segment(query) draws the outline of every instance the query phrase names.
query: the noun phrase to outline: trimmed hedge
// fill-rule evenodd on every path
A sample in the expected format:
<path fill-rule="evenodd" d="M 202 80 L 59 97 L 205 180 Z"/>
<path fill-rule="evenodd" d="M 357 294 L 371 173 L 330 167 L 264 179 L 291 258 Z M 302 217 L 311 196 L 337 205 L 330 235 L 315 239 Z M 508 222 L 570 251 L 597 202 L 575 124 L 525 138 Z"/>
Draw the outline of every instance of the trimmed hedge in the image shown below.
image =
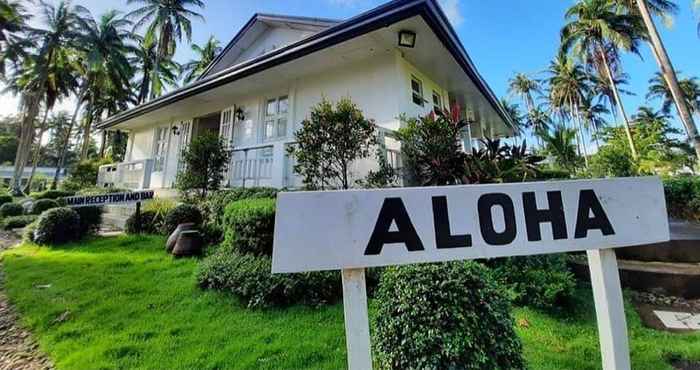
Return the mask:
<path fill-rule="evenodd" d="M 31 209 L 31 214 L 35 215 L 39 215 L 45 211 L 53 208 L 57 208 L 60 206 L 58 202 L 52 199 L 39 199 L 34 202 Z"/>
<path fill-rule="evenodd" d="M 157 234 L 161 231 L 156 223 L 156 213 L 153 211 L 142 211 L 138 218 L 136 213 L 132 214 L 126 221 L 125 226 L 125 232 L 128 234 L 136 234 L 140 233 L 147 234 Z"/>
<path fill-rule="evenodd" d="M 41 214 L 38 219 L 34 235 L 33 241 L 39 244 L 53 245 L 62 244 L 80 239 L 80 217 L 76 211 L 70 208 L 61 207 L 51 209 Z"/>
<path fill-rule="evenodd" d="M 45 199 L 51 199 L 55 200 L 60 198 L 67 197 L 75 195 L 75 192 L 70 191 L 58 190 L 47 190 L 42 192 L 36 193 L 30 193 L 30 197 L 36 200 Z"/>
<path fill-rule="evenodd" d="M 263 187 L 253 187 L 251 188 L 240 188 L 221 190 L 209 194 L 205 200 L 199 203 L 199 207 L 202 213 L 204 221 L 203 226 L 207 239 L 213 244 L 217 244 L 223 240 L 224 236 L 224 215 L 226 207 L 230 204 L 237 201 L 245 199 L 268 198 L 275 198 L 279 190 L 275 188 Z"/>
<path fill-rule="evenodd" d="M 14 229 L 23 228 L 35 221 L 36 221 L 37 217 L 36 215 L 22 215 L 20 216 L 14 216 L 8 217 L 2 220 L 2 228 L 5 230 L 10 230 Z"/>
<path fill-rule="evenodd" d="M 576 284 L 575 276 L 568 270 L 566 257 L 563 253 L 553 255 L 542 255 L 500 258 L 486 261 L 486 265 L 490 267 L 495 279 L 505 287 L 507 293 L 514 304 L 531 306 L 540 308 L 549 309 L 564 306 L 572 301 Z"/>
<path fill-rule="evenodd" d="M 271 258 L 267 256 L 257 256 L 250 254 L 239 254 L 226 247 L 220 247 L 200 264 L 197 273 L 197 279 L 200 287 L 231 292 L 241 299 L 243 303 L 252 308 L 257 307 L 285 306 L 299 303 L 313 305 L 323 304 L 337 301 L 342 295 L 341 279 L 338 271 L 295 274 L 271 274 Z"/>
<path fill-rule="evenodd" d="M 374 321 L 373 342 L 378 361 L 385 369 L 525 369 L 525 363 L 522 356 L 522 345 L 514 330 L 508 301 L 494 281 L 490 279 L 488 269 L 478 262 L 460 262 L 414 265 L 387 268 L 382 275 L 375 300 L 377 308 Z"/>
<path fill-rule="evenodd" d="M 6 203 L 1 206 L 0 207 L 0 216 L 4 218 L 7 217 L 18 216 L 23 214 L 24 213 L 24 209 L 22 205 L 17 203 Z"/>
<path fill-rule="evenodd" d="M 80 217 L 80 225 L 79 230 L 81 237 L 89 234 L 96 234 L 99 230 L 101 226 L 103 217 L 103 207 L 93 206 L 88 206 L 86 207 L 78 207 L 74 209 Z"/>
<path fill-rule="evenodd" d="M 7 194 L 0 194 L 0 206 L 7 203 L 12 203 L 14 200 L 12 196 Z"/>
<path fill-rule="evenodd" d="M 169 235 L 175 230 L 179 224 L 186 223 L 193 223 L 198 226 L 202 224 L 202 214 L 196 206 L 188 204 L 180 204 L 168 212 L 165 218 L 162 229 L 162 234 Z"/>
<path fill-rule="evenodd" d="M 248 253 L 260 256 L 271 256 L 272 254 L 275 214 L 275 200 L 268 198 L 262 198 L 258 199 L 246 199 L 234 202 L 230 204 L 226 207 L 223 225 L 225 228 L 225 239 L 223 244 L 239 253 L 244 254 Z"/>

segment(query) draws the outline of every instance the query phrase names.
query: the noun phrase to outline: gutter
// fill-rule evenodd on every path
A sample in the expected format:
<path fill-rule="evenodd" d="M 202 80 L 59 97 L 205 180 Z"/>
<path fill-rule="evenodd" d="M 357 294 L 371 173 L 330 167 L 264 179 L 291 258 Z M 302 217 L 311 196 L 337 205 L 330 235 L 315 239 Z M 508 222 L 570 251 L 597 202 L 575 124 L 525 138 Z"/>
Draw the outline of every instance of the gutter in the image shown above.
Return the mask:
<path fill-rule="evenodd" d="M 453 28 L 435 0 L 394 0 L 313 35 L 297 42 L 275 50 L 269 53 L 231 67 L 141 105 L 108 118 L 98 125 L 96 129 L 106 129 L 128 120 L 154 111 L 184 99 L 224 85 L 351 39 L 417 15 L 421 15 L 476 86 L 506 123 L 512 127 L 512 120 L 500 104 L 491 90 L 476 70 L 468 55 L 459 41 Z M 247 24 L 244 28 L 251 26 Z"/>

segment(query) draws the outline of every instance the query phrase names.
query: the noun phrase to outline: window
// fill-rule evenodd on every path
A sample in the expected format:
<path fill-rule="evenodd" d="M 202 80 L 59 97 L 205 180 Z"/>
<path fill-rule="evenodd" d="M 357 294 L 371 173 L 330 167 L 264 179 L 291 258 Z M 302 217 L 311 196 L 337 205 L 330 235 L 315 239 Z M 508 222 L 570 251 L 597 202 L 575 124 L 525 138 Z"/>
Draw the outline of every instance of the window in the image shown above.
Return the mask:
<path fill-rule="evenodd" d="M 154 166 L 153 172 L 158 172 L 163 171 L 164 167 L 167 148 L 168 127 L 157 127 L 155 133 L 153 150 Z"/>
<path fill-rule="evenodd" d="M 432 95 L 433 105 L 433 109 L 436 114 L 441 111 L 443 110 L 442 100 L 440 95 L 437 92 L 433 91 Z"/>
<path fill-rule="evenodd" d="M 266 104 L 265 113 L 264 138 L 267 140 L 286 137 L 287 135 L 287 130 L 288 96 L 283 96 L 281 97 L 267 100 Z"/>
<path fill-rule="evenodd" d="M 395 170 L 400 170 L 401 168 L 401 154 L 399 151 L 395 150 L 387 149 L 386 152 L 388 165 Z"/>
<path fill-rule="evenodd" d="M 411 81 L 412 95 L 412 99 L 414 103 L 420 106 L 424 106 L 424 102 L 422 82 L 418 79 L 417 78 L 412 76 Z"/>

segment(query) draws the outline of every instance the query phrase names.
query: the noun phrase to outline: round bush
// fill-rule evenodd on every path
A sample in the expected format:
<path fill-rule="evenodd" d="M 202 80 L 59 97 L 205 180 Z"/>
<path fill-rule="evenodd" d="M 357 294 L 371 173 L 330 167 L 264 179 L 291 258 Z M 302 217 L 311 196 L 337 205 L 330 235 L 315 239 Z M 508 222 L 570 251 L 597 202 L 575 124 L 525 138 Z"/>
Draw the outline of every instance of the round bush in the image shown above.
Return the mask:
<path fill-rule="evenodd" d="M 376 297 L 377 307 L 373 342 L 378 359 L 384 369 L 523 369 L 525 365 L 522 356 L 522 346 L 513 328 L 513 321 L 509 313 L 509 302 L 499 291 L 499 287 L 488 277 L 489 271 L 483 265 L 473 262 L 454 262 L 438 264 L 416 265 L 387 268 L 382 275 Z"/>
<path fill-rule="evenodd" d="M 275 212 L 275 200 L 268 198 L 260 198 L 258 199 L 247 199 L 234 202 L 228 205 L 225 210 L 224 219 L 225 236 L 224 245 L 228 246 L 238 252 L 243 254 L 250 253 L 256 255 L 272 256 Z"/>
<path fill-rule="evenodd" d="M 3 229 L 8 230 L 23 228 L 35 221 L 38 217 L 35 215 L 22 215 L 20 216 L 14 216 L 8 217 L 2 220 L 2 225 Z"/>
<path fill-rule="evenodd" d="M 186 223 L 193 223 L 198 226 L 202 224 L 202 217 L 201 213 L 197 207 L 189 204 L 180 204 L 168 212 L 165 219 L 162 232 L 167 235 L 171 234 L 176 229 L 179 224 Z"/>
<path fill-rule="evenodd" d="M 23 232 L 22 235 L 22 242 L 35 242 L 35 232 L 37 225 L 37 220 L 35 220 L 35 221 L 29 224 L 25 227 Z"/>
<path fill-rule="evenodd" d="M 13 202 L 13 198 L 11 195 L 5 194 L 0 194 L 0 206 L 7 203 L 11 203 Z"/>
<path fill-rule="evenodd" d="M 80 217 L 76 211 L 70 208 L 61 207 L 51 209 L 41 214 L 38 219 L 34 235 L 34 241 L 39 244 L 55 245 L 77 240 L 80 238 Z"/>
<path fill-rule="evenodd" d="M 152 211 L 142 211 L 138 217 L 136 213 L 132 214 L 126 221 L 125 226 L 125 232 L 128 234 L 136 234 L 140 233 L 149 234 L 157 234 L 159 230 L 156 224 L 156 212 Z"/>
<path fill-rule="evenodd" d="M 15 203 L 7 203 L 0 206 L 0 216 L 5 217 L 18 216 L 23 214 L 24 210 L 24 209 L 21 204 Z"/>
<path fill-rule="evenodd" d="M 29 195 L 36 200 L 45 199 L 53 199 L 55 200 L 60 198 L 73 196 L 76 193 L 71 191 L 55 190 L 48 190 L 38 193 L 33 193 Z"/>
<path fill-rule="evenodd" d="M 86 207 L 78 207 L 74 209 L 80 217 L 80 235 L 94 234 L 98 232 L 102 223 L 103 208 L 96 206 L 88 206 Z"/>
<path fill-rule="evenodd" d="M 54 208 L 58 208 L 60 206 L 57 201 L 56 201 L 52 199 L 42 199 L 35 201 L 32 206 L 31 213 L 31 214 L 38 215 L 42 213 L 47 210 Z"/>
<path fill-rule="evenodd" d="M 231 292 L 239 298 L 249 307 L 259 307 L 284 306 L 298 303 L 316 305 L 333 302 L 339 299 L 341 295 L 341 286 L 340 275 L 338 271 L 295 274 L 271 274 L 271 258 L 267 256 L 257 256 L 250 254 L 239 254 L 223 246 L 201 262 L 197 274 L 198 284 L 203 288 L 215 289 Z"/>

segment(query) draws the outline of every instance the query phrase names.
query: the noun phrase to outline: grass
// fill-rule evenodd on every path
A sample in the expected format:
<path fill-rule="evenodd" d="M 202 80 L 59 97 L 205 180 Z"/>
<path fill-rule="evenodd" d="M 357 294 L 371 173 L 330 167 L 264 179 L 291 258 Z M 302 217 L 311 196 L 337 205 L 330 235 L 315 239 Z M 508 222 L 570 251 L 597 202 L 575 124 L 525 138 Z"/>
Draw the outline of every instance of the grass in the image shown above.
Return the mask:
<path fill-rule="evenodd" d="M 221 293 L 200 291 L 196 286 L 194 276 L 197 260 L 174 260 L 163 251 L 164 238 L 151 236 L 125 236 L 92 240 L 88 242 L 52 249 L 27 245 L 5 252 L 2 257 L 6 278 L 6 291 L 22 315 L 23 323 L 33 331 L 41 347 L 55 362 L 59 369 L 119 369 L 126 368 L 209 369 L 220 368 L 291 369 L 310 368 L 329 369 L 344 368 L 346 363 L 342 304 L 318 308 L 295 307 L 281 310 L 247 310 L 231 296 Z M 557 315 L 520 307 L 514 311 L 528 364 L 532 369 L 599 369 L 600 359 L 591 291 L 582 288 L 575 309 Z M 695 360 L 700 359 L 700 335 L 660 333 L 643 327 L 634 311 L 628 308 L 628 321 L 634 369 L 671 369 L 666 360 L 669 354 Z"/>

